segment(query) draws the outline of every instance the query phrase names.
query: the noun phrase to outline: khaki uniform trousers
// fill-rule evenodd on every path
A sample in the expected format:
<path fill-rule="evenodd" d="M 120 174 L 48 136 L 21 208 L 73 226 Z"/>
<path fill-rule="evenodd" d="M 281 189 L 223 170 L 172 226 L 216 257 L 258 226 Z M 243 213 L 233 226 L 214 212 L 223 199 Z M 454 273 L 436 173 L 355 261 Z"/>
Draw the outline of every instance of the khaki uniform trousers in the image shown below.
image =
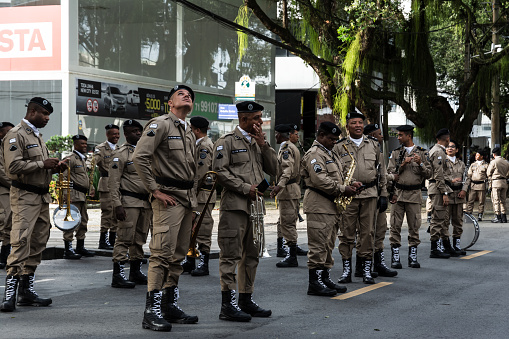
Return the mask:
<path fill-rule="evenodd" d="M 10 234 L 12 227 L 12 213 L 10 203 L 10 198 L 9 200 L 10 194 L 0 194 L 0 207 L 2 207 L 4 212 L 3 214 L 0 214 L 0 241 L 2 241 L 2 245 L 6 246 L 10 244 Z"/>
<path fill-rule="evenodd" d="M 460 204 L 449 204 L 447 208 L 448 208 L 448 213 L 450 220 L 451 225 L 452 223 L 453 229 L 453 238 L 460 238 L 462 233 L 463 233 L 463 203 L 458 203 Z"/>
<path fill-rule="evenodd" d="M 421 226 L 421 203 L 397 202 L 391 206 L 391 216 L 390 220 L 391 224 L 390 233 L 390 238 L 391 247 L 401 247 L 401 231 L 402 225 L 405 215 L 407 220 L 408 228 L 408 247 L 417 247 L 421 242 L 419 238 L 419 230 Z"/>
<path fill-rule="evenodd" d="M 371 259 L 373 256 L 375 219 L 378 213 L 376 196 L 371 198 L 354 199 L 347 207 L 342 216 L 342 221 L 340 225 L 339 244 L 339 251 L 343 259 L 351 259 L 356 237 L 359 244 L 357 251 L 358 256 L 365 259 Z"/>
<path fill-rule="evenodd" d="M 484 213 L 485 204 L 486 196 L 486 190 L 473 190 L 471 189 L 469 193 L 467 205 L 466 210 L 467 213 L 472 214 L 473 212 L 475 200 L 478 198 L 479 202 L 478 213 Z"/>
<path fill-rule="evenodd" d="M 506 206 L 507 188 L 493 188 L 491 194 L 493 206 L 494 213 L 498 215 L 502 214 L 506 214 Z"/>
<path fill-rule="evenodd" d="M 35 205 L 20 204 L 16 203 L 11 205 L 12 213 L 12 220 L 11 243 L 12 249 L 7 261 L 7 275 L 17 276 L 35 273 L 37 267 L 40 263 L 42 258 L 42 253 L 46 247 L 47 242 L 49 238 L 51 225 L 50 223 L 49 204 L 43 203 Z"/>
<path fill-rule="evenodd" d="M 211 245 L 212 234 L 214 221 L 211 214 L 214 204 L 209 203 L 204 213 L 205 213 L 204 217 L 197 236 L 196 241 L 198 245 L 198 248 L 201 253 L 210 253 Z M 205 207 L 205 203 L 199 203 L 197 210 L 201 213 Z"/>
<path fill-rule="evenodd" d="M 125 221 L 118 221 L 117 236 L 114 246 L 113 253 L 113 262 L 124 262 L 128 260 L 138 260 L 143 259 L 144 255 L 143 246 L 146 242 L 151 218 L 152 218 L 152 211 L 150 208 L 136 207 L 124 207 L 127 216 Z"/>
<path fill-rule="evenodd" d="M 108 230 L 112 232 L 116 232 L 117 228 L 117 222 L 114 217 L 113 204 L 112 206 L 111 196 L 109 192 L 100 192 L 100 197 L 101 219 L 101 223 L 100 232 L 103 233 L 108 231 Z"/>
<path fill-rule="evenodd" d="M 380 251 L 384 249 L 384 242 L 387 229 L 387 215 L 385 211 L 383 212 L 378 214 L 376 222 L 376 225 L 374 239 L 374 251 L 376 252 Z"/>
<path fill-rule="evenodd" d="M 340 224 L 341 217 L 337 214 L 329 214 L 307 213 L 306 216 L 307 222 L 308 244 L 308 261 L 307 263 L 308 269 L 315 269 L 332 268 L 334 264 L 334 258 L 331 256 L 333 251 Z"/>
<path fill-rule="evenodd" d="M 157 290 L 178 285 L 179 278 L 183 270 L 181 263 L 188 251 L 192 226 L 192 220 L 193 212 L 191 208 L 187 208 L 180 204 L 173 206 L 164 207 L 163 203 L 156 199 L 152 201 L 153 221 L 153 228 L 152 237 L 149 245 L 151 253 L 148 270 L 148 291 Z"/>
<path fill-rule="evenodd" d="M 278 225 L 281 230 L 281 234 L 286 241 L 286 245 L 296 245 L 298 236 L 296 227 L 299 210 L 299 199 L 292 199 L 288 200 L 280 200 L 278 205 L 279 213 Z"/>
<path fill-rule="evenodd" d="M 447 207 L 443 207 L 443 195 L 439 194 L 431 194 L 430 197 L 432 208 L 432 216 L 430 224 L 430 241 L 437 241 L 441 238 L 446 238 L 450 237 L 449 228 L 449 218 L 448 211 Z"/>
<path fill-rule="evenodd" d="M 253 226 L 247 213 L 243 211 L 228 210 L 226 211 L 220 211 L 220 217 L 218 227 L 218 243 L 220 248 L 219 267 L 221 291 L 237 290 L 237 279 L 239 293 L 253 293 L 254 289 L 254 283 L 259 259 L 258 255 L 259 251 L 253 241 Z M 235 273 L 237 268 L 237 274 Z"/>
<path fill-rule="evenodd" d="M 87 209 L 86 202 L 73 202 L 72 204 L 76 206 L 79 211 L 81 215 L 81 220 L 80 224 L 75 230 L 63 232 L 63 240 L 71 242 L 73 241 L 73 237 L 74 231 L 76 234 L 76 239 L 78 240 L 85 239 L 87 230 L 88 220 L 88 214 Z"/>

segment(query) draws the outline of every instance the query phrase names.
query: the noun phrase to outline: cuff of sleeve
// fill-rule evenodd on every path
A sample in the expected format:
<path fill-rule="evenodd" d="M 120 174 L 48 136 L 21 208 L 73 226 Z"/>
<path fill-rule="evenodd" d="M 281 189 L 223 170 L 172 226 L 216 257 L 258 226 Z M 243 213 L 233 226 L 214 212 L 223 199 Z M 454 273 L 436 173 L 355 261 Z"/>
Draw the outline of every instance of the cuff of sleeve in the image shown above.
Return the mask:
<path fill-rule="evenodd" d="M 42 161 L 38 161 L 36 162 L 38 167 L 42 169 L 43 167 L 44 169 L 44 162 Z"/>
<path fill-rule="evenodd" d="M 122 204 L 120 201 L 119 201 L 113 201 L 113 208 L 115 208 L 123 205 Z"/>
<path fill-rule="evenodd" d="M 248 195 L 250 191 L 251 187 L 252 186 L 248 184 L 244 184 L 242 187 L 242 192 L 244 195 Z"/>
<path fill-rule="evenodd" d="M 286 178 L 282 178 L 277 185 L 278 186 L 282 187 L 280 188 L 285 188 L 286 185 L 288 180 Z"/>

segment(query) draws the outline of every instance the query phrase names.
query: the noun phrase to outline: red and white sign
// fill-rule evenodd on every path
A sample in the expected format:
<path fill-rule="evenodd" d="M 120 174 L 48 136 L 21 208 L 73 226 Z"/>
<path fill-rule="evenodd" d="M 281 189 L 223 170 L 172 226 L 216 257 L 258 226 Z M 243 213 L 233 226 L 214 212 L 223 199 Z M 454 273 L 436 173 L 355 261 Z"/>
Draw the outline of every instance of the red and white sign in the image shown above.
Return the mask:
<path fill-rule="evenodd" d="M 0 8 L 0 52 L 0 71 L 26 71 L 61 70 L 61 11 L 60 6 L 25 6 L 23 7 L 12 7 Z"/>
<path fill-rule="evenodd" d="M 93 106 L 93 104 L 92 99 L 88 99 L 87 102 L 87 110 L 88 112 L 92 112 Z"/>
<path fill-rule="evenodd" d="M 98 100 L 94 99 L 93 102 L 93 112 L 96 113 L 98 112 L 99 106 Z"/>

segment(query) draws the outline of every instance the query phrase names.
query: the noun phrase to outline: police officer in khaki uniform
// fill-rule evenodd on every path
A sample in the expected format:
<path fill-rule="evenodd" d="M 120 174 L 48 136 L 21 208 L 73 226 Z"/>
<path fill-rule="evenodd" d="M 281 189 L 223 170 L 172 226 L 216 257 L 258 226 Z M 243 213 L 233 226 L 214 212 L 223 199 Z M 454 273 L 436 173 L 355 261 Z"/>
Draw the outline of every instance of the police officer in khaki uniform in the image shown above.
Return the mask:
<path fill-rule="evenodd" d="M 71 180 L 72 184 L 71 195 L 71 201 L 73 205 L 77 207 L 81 215 L 81 222 L 74 230 L 63 232 L 64 246 L 65 246 L 64 259 L 80 259 L 82 256 L 89 257 L 95 256 L 93 252 L 86 249 L 84 243 L 86 236 L 88 221 L 88 215 L 86 203 L 86 196 L 89 191 L 90 181 L 89 175 L 87 172 L 87 164 L 86 160 L 87 148 L 87 138 L 83 135 L 75 135 L 72 137 L 74 145 L 73 154 L 64 159 L 69 166 L 71 173 Z M 74 231 L 76 235 L 77 242 L 76 251 L 73 250 L 72 244 Z M 65 179 L 67 176 L 67 170 L 63 173 Z M 92 186 L 91 196 L 94 196 Z"/>
<path fill-rule="evenodd" d="M 480 152 L 475 154 L 475 160 L 470 166 L 467 174 L 471 181 L 466 210 L 466 213 L 472 214 L 473 212 L 474 204 L 477 199 L 479 201 L 478 214 L 478 221 L 482 221 L 484 211 L 486 196 L 486 192 L 487 170 L 489 165 L 485 162 L 483 156 Z"/>
<path fill-rule="evenodd" d="M 2 140 L 9 130 L 15 126 L 9 122 L 0 122 L 0 210 L 3 210 L 3 213 L 0 213 L 0 240 L 3 244 L 0 248 L 0 269 L 6 268 L 7 258 L 11 250 L 10 239 L 10 233 L 12 226 L 12 213 L 11 211 L 9 194 L 11 185 L 11 181 L 5 172 L 4 166 L 3 153 Z"/>
<path fill-rule="evenodd" d="M 134 155 L 134 165 L 139 176 L 150 194 L 153 214 L 153 230 L 149 247 L 151 252 L 148 271 L 148 288 L 143 323 L 143 328 L 162 331 L 171 331 L 171 322 L 180 323 L 198 323 L 198 317 L 184 313 L 177 304 L 179 293 L 178 284 L 182 269 L 181 263 L 188 250 L 192 226 L 193 210 L 196 206 L 196 195 L 193 189 L 196 172 L 195 153 L 195 136 L 185 118 L 193 110 L 194 94 L 191 88 L 185 85 L 177 85 L 170 91 L 168 104 L 170 109 L 169 113 L 153 119 L 148 122 L 136 147 Z"/>
<path fill-rule="evenodd" d="M 364 116 L 356 112 L 347 113 L 347 128 L 349 136 L 340 140 L 334 147 L 334 151 L 340 156 L 345 177 L 351 164 L 351 154 L 357 163 L 353 177 L 357 181 L 362 182 L 362 192 L 355 196 L 344 212 L 339 234 L 339 251 L 343 259 L 343 273 L 339 281 L 341 283 L 351 283 L 351 260 L 356 236 L 359 243 L 358 256 L 362 262 L 363 274 L 363 281 L 367 284 L 375 283 L 371 274 L 374 243 L 374 232 L 377 214 L 384 212 L 387 208 L 386 174 L 378 142 L 375 138 L 363 135 L 364 127 Z M 345 145 L 349 152 L 344 150 Z M 377 190 L 380 189 L 380 196 Z"/>
<path fill-rule="evenodd" d="M 133 161 L 134 153 L 143 128 L 141 124 L 135 120 L 126 120 L 123 125 L 123 129 L 126 142 L 113 152 L 109 175 L 108 186 L 111 193 L 111 198 L 117 224 L 117 237 L 113 251 L 113 271 L 111 287 L 120 288 L 134 288 L 135 284 L 142 285 L 147 285 L 147 277 L 141 270 L 142 260 L 144 256 L 143 246 L 146 242 L 152 213 L 149 201 L 149 194 L 137 173 Z M 125 275 L 124 266 L 128 259 L 130 263 L 129 281 Z"/>
<path fill-rule="evenodd" d="M 506 210 L 507 183 L 507 179 L 509 176 L 509 162 L 502 157 L 501 156 L 501 150 L 498 146 L 492 150 L 494 159 L 491 161 L 487 170 L 487 175 L 490 181 L 492 190 L 491 193 L 492 200 L 495 217 L 492 221 L 494 223 L 507 223 Z"/>
<path fill-rule="evenodd" d="M 343 185 L 344 176 L 338 154 L 332 150 L 334 145 L 337 141 L 341 132 L 338 126 L 330 122 L 322 122 L 319 127 L 316 138 L 311 147 L 305 154 L 301 163 L 301 175 L 307 189 L 304 196 L 304 211 L 307 217 L 308 247 L 308 266 L 309 274 L 308 295 L 331 296 L 346 292 L 346 287 L 335 284 L 330 278 L 330 270 L 335 262 L 332 256 L 338 231 L 341 216 L 334 200 L 340 196 L 353 196 L 356 192 L 355 186 L 347 186 Z M 355 183 L 358 188 L 361 184 Z"/>
<path fill-rule="evenodd" d="M 447 259 L 451 256 L 442 250 L 441 238 L 445 238 L 449 239 L 449 218 L 448 214 L 449 194 L 454 191 L 445 183 L 445 177 L 448 168 L 446 162 L 447 156 L 445 150 L 450 141 L 450 133 L 448 129 L 444 128 L 438 131 L 436 135 L 437 142 L 431 149 L 429 153 L 430 162 L 432 169 L 432 173 L 429 182 L 428 193 L 430 197 L 432 209 L 432 216 L 430 224 L 430 235 L 431 245 L 430 258 L 438 258 Z"/>
<path fill-rule="evenodd" d="M 110 193 L 108 186 L 108 181 L 109 169 L 111 165 L 112 155 L 113 151 L 117 148 L 117 144 L 120 137 L 119 128 L 117 125 L 111 124 L 105 125 L 107 140 L 97 146 L 96 147 L 94 153 L 95 163 L 99 169 L 100 175 L 98 186 L 98 190 L 100 193 L 101 217 L 101 224 L 99 245 L 99 249 L 105 249 L 112 250 L 113 248 L 116 236 L 117 222 L 114 216 Z"/>
<path fill-rule="evenodd" d="M 49 238 L 50 226 L 49 204 L 51 200 L 49 189 L 52 174 L 67 166 L 55 158 L 49 158 L 49 154 L 39 129 L 45 127 L 53 110 L 51 103 L 46 99 L 39 97 L 34 97 L 29 101 L 25 118 L 5 135 L 3 146 L 4 164 L 5 171 L 12 182 L 10 193 L 10 200 L 12 212 L 12 223 L 11 240 L 12 250 L 7 261 L 7 272 L 4 297 L 0 310 L 6 312 L 13 312 L 16 306 L 49 306 L 53 300 L 39 297 L 34 288 L 34 273 L 41 260 L 43 251 Z M 19 294 L 16 301 L 16 290 Z"/>
<path fill-rule="evenodd" d="M 297 254 L 297 238 L 298 238 L 296 225 L 299 211 L 301 191 L 300 186 L 300 164 L 301 158 L 300 153 L 294 142 L 290 141 L 290 134 L 293 128 L 286 124 L 282 124 L 275 127 L 277 143 L 281 144 L 277 158 L 278 162 L 277 177 L 277 183 L 270 194 L 271 198 L 277 197 L 278 201 L 279 216 L 278 225 L 289 249 L 287 256 L 281 261 L 276 264 L 277 267 L 298 267 Z M 294 130 L 293 135 L 298 137 L 298 133 Z"/>
<path fill-rule="evenodd" d="M 419 231 L 421 224 L 421 203 L 422 199 L 421 188 L 423 181 L 431 176 L 432 171 L 428 152 L 424 149 L 418 146 L 413 143 L 413 126 L 407 125 L 403 125 L 396 128 L 398 132 L 398 140 L 401 146 L 392 151 L 389 160 L 388 171 L 388 181 L 394 182 L 388 186 L 395 189 L 389 193 L 391 206 L 391 218 L 390 239 L 392 256 L 391 257 L 391 268 L 402 269 L 400 258 L 401 236 L 401 228 L 405 215 L 407 220 L 408 228 L 408 267 L 415 268 L 420 268 L 420 264 L 417 260 L 417 248 L 420 243 L 419 235 Z"/>
<path fill-rule="evenodd" d="M 264 172 L 275 177 L 277 170 L 277 160 L 275 150 L 268 144 L 262 131 L 262 117 L 263 105 L 250 101 L 237 103 L 239 124 L 233 131 L 221 137 L 214 145 L 213 170 L 218 174 L 218 182 L 224 187 L 221 195 L 220 218 L 218 226 L 218 242 L 220 249 L 219 267 L 222 296 L 222 303 L 219 318 L 223 320 L 236 321 L 250 321 L 252 316 L 257 317 L 269 317 L 272 312 L 261 308 L 253 300 L 254 282 L 259 259 L 259 249 L 255 246 L 253 238 L 253 225 L 250 219 L 251 204 L 256 201 L 255 189 L 264 180 Z M 238 277 L 239 305 L 236 300 L 237 276 Z"/>

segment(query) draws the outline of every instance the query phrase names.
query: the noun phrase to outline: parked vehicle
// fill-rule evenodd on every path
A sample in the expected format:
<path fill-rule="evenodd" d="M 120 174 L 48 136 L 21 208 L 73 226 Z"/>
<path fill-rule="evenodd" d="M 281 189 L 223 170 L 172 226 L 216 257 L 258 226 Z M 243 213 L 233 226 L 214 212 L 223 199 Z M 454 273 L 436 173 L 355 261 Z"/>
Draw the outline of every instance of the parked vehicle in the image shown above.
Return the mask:
<path fill-rule="evenodd" d="M 140 103 L 140 99 L 139 94 L 137 90 L 129 90 L 127 94 L 127 102 L 131 104 L 132 105 L 137 105 Z"/>
<path fill-rule="evenodd" d="M 109 86 L 106 89 L 104 100 L 105 109 L 111 113 L 115 113 L 121 111 L 126 112 L 126 95 L 120 91 L 119 87 Z"/>

